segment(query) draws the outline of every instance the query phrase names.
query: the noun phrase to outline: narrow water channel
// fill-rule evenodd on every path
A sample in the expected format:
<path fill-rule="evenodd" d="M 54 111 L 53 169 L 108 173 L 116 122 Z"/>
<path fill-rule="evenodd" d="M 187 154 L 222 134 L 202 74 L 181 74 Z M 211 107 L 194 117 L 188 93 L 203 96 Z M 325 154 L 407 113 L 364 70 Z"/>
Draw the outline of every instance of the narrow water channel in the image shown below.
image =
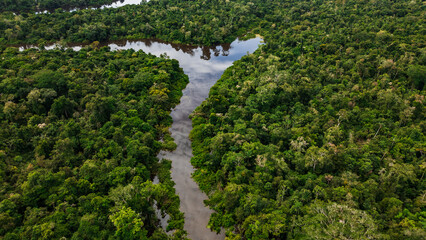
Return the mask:
<path fill-rule="evenodd" d="M 194 240 L 206 240 L 225 239 L 224 234 L 217 234 L 211 231 L 206 227 L 212 211 L 205 206 L 203 201 L 207 198 L 205 194 L 201 192 L 197 185 L 193 180 L 191 176 L 194 170 L 190 162 L 192 155 L 191 143 L 189 139 L 189 134 L 192 128 L 192 124 L 189 116 L 208 96 L 210 88 L 213 86 L 223 73 L 225 69 L 232 65 L 233 62 L 239 59 L 244 55 L 254 52 L 258 47 L 262 40 L 261 38 L 256 38 L 245 41 L 241 41 L 237 40 L 232 43 L 213 48 L 203 47 L 193 47 L 185 45 L 173 44 L 153 40 L 133 41 L 123 41 L 113 42 L 102 44 L 110 46 L 111 50 L 129 49 L 140 50 L 158 56 L 165 53 L 171 58 L 178 60 L 180 65 L 189 78 L 189 83 L 183 91 L 183 95 L 179 104 L 171 112 L 173 123 L 170 129 L 171 134 L 177 145 L 176 151 L 170 152 L 160 151 L 158 158 L 172 160 L 172 178 L 175 183 L 176 191 L 180 198 L 181 202 L 180 210 L 185 214 L 185 223 L 184 228 L 188 233 L 188 237 Z M 80 50 L 82 46 L 70 46 L 75 50 Z M 21 50 L 32 46 L 21 46 Z M 46 46 L 46 49 L 50 49 L 56 46 Z"/>
<path fill-rule="evenodd" d="M 110 4 L 104 4 L 106 5 L 88 7 L 76 8 L 63 8 L 63 10 L 67 11 L 72 12 L 84 9 L 96 9 L 113 8 L 117 8 L 122 7 L 128 5 L 139 5 L 145 2 L 149 2 L 149 0 L 118 0 Z M 37 11 L 34 13 L 38 14 L 54 12 L 54 9 L 50 9 L 52 10 L 43 10 Z"/>
<path fill-rule="evenodd" d="M 109 8 L 116 8 L 121 7 L 127 5 L 138 5 L 142 3 L 140 2 L 147 2 L 150 0 L 120 0 L 118 1 L 117 1 L 108 5 L 104 5 L 100 7 L 100 9 Z"/>
<path fill-rule="evenodd" d="M 166 51 L 170 57 L 178 60 L 182 68 L 189 78 L 189 82 L 183 93 L 180 104 L 171 112 L 173 123 L 170 129 L 171 134 L 177 144 L 177 149 L 172 152 L 160 152 L 159 158 L 165 158 L 172 161 L 172 179 L 176 184 L 175 189 L 181 200 L 181 210 L 185 215 L 185 229 L 188 233 L 188 237 L 194 240 L 203 240 L 224 239 L 224 234 L 217 235 L 206 228 L 211 212 L 203 203 L 207 196 L 199 190 L 198 186 L 191 177 L 194 170 L 190 162 L 192 155 L 191 143 L 189 139 L 189 134 L 192 128 L 192 124 L 189 115 L 207 98 L 210 89 L 220 77 L 226 68 L 232 65 L 232 62 L 239 59 L 248 52 L 252 52 L 257 49 L 261 39 L 257 38 L 242 42 L 236 41 L 229 46 L 224 46 L 213 49 L 204 49 L 197 48 L 191 54 L 187 54 L 181 51 Z M 144 50 L 155 54 L 163 52 L 167 46 L 156 43 L 151 47 L 160 49 L 155 52 Z"/>

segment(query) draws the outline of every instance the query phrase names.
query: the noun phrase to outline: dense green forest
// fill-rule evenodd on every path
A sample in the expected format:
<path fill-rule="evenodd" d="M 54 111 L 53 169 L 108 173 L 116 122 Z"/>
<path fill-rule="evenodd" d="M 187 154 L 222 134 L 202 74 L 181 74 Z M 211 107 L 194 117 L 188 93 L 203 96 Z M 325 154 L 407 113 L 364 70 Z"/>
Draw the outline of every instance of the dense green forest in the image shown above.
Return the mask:
<path fill-rule="evenodd" d="M 192 118 L 194 127 L 192 133 L 194 157 L 191 162 L 199 169 L 194 176 L 203 190 L 209 194 L 208 205 L 217 212 L 211 216 L 210 226 L 217 231 L 224 226 L 230 239 L 420 239 L 426 238 L 425 129 L 425 102 L 426 54 L 425 50 L 424 5 L 418 1 L 284 1 L 281 8 L 275 12 L 275 23 L 261 23 L 270 30 L 261 32 L 266 38 L 267 44 L 259 51 L 236 62 L 211 90 L 208 100 L 197 109 Z"/>
<path fill-rule="evenodd" d="M 257 0 L 257 4 L 245 4 L 238 1 L 223 2 L 219 4 L 215 1 L 203 1 L 153 0 L 140 6 L 129 5 L 119 8 L 115 8 L 92 10 L 85 10 L 70 12 L 58 11 L 51 14 L 30 14 L 17 16 L 10 12 L 6 12 L 0 15 L 3 20 L 0 24 L 0 42 L 15 43 L 28 43 L 32 44 L 49 42 L 61 40 L 68 42 L 87 42 L 124 39 L 159 38 L 163 40 L 172 42 L 211 45 L 225 42 L 230 43 L 237 37 L 258 26 L 259 19 L 265 15 L 266 9 L 273 9 L 276 3 L 272 2 L 267 5 L 262 4 L 263 0 Z"/>
<path fill-rule="evenodd" d="M 20 11 L 24 12 L 38 10 L 52 10 L 60 8 L 66 9 L 73 8 L 82 8 L 92 6 L 99 6 L 112 3 L 118 0 L 0 0 L 0 12 L 5 11 Z"/>
<path fill-rule="evenodd" d="M 176 61 L 155 57 L 132 51 L 110 52 L 107 48 L 97 49 L 96 44 L 79 52 L 68 50 L 41 51 L 29 50 L 22 53 L 5 45 L 24 43 L 44 45 L 49 42 L 87 42 L 117 39 L 158 38 L 168 41 L 210 45 L 234 40 L 237 36 L 261 34 L 267 43 L 257 51 L 234 63 L 211 90 L 209 98 L 192 114 L 193 165 L 197 168 L 194 178 L 209 198 L 205 203 L 214 210 L 209 226 L 214 232 L 224 228 L 229 239 L 424 239 L 426 235 L 425 87 L 426 77 L 425 4 L 420 0 L 211 0 L 152 0 L 145 4 L 112 9 L 15 15 L 10 12 L 0 13 L 0 97 L 0 157 L 2 186 L 0 190 L 0 235 L 6 239 L 35 238 L 57 239 L 64 236 L 76 239 L 97 237 L 103 239 L 114 236 L 119 239 L 148 236 L 159 239 L 165 238 L 153 213 L 154 201 L 173 218 L 168 227 L 176 230 L 176 238 L 184 237 L 183 216 L 178 210 L 178 203 L 169 174 L 170 162 L 158 163 L 155 157 L 160 149 L 173 149 L 174 145 L 166 129 L 170 124 L 169 109 L 177 103 L 186 80 Z M 149 180 L 159 172 L 162 182 L 154 186 Z"/>
<path fill-rule="evenodd" d="M 160 149 L 173 149 L 175 146 L 167 130 L 171 123 L 170 109 L 177 104 L 187 80 L 177 61 L 153 56 L 131 50 L 112 52 L 106 47 L 97 50 L 96 44 L 80 51 L 66 50 L 39 51 L 34 49 L 19 53 L 16 48 L 0 48 L 0 97 L 0 181 L 0 235 L 7 239 L 58 239 L 62 237 L 73 239 L 144 239 L 148 235 L 155 239 L 166 239 L 155 215 L 154 205 L 171 216 L 168 229 L 175 229 L 175 235 L 179 240 L 183 235 L 183 215 L 179 210 L 179 201 L 170 178 L 170 162 L 166 161 L 159 163 L 156 157 Z M 154 175 L 159 175 L 160 183 L 154 185 L 151 181 Z"/>

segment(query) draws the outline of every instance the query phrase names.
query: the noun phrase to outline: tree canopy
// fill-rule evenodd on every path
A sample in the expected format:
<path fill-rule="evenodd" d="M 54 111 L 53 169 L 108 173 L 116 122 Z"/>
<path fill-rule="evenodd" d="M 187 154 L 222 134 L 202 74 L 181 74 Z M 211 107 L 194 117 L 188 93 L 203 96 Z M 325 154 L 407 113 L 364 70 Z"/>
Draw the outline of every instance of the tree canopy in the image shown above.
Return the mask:
<path fill-rule="evenodd" d="M 44 45 L 49 42 L 87 42 L 120 39 L 159 38 L 166 41 L 209 45 L 232 41 L 238 36 L 250 37 L 260 33 L 266 42 L 259 50 L 234 63 L 211 90 L 208 98 L 191 116 L 194 127 L 192 131 L 194 178 L 209 198 L 204 202 L 215 211 L 208 226 L 215 231 L 225 230 L 228 239 L 423 239 L 426 235 L 425 91 L 426 73 L 424 2 L 419 0 L 250 0 L 151 0 L 147 4 L 111 9 L 66 12 L 59 9 L 51 14 L 16 14 L 5 12 L 0 13 L 0 122 L 0 177 L 2 184 L 0 195 L 0 235 L 6 239 L 27 238 L 118 238 L 164 238 L 152 206 L 156 204 L 171 216 L 168 229 L 176 229 L 174 238 L 184 238 L 183 219 L 169 174 L 170 162 L 159 163 L 155 157 L 159 150 L 173 147 L 167 128 L 171 122 L 169 111 L 178 101 L 187 80 L 175 61 L 131 51 L 110 52 L 107 48 L 90 47 L 78 52 L 57 49 L 52 51 L 29 50 L 22 53 L 8 45 L 22 43 Z M 160 185 L 151 184 L 152 176 L 160 173 Z"/>
<path fill-rule="evenodd" d="M 41 51 L 34 49 L 18 52 L 13 47 L 0 50 L 0 97 L 0 162 L 1 166 L 0 217 L 1 228 L 0 235 L 7 239 L 57 239 L 64 237 L 71 239 L 143 239 L 149 237 L 153 239 L 164 239 L 169 237 L 160 226 L 156 210 L 170 216 L 168 229 L 175 232 L 170 238 L 180 239 L 186 235 L 183 229 L 183 215 L 179 210 L 179 201 L 170 178 L 170 162 L 158 162 L 157 155 L 161 149 L 169 149 L 174 146 L 167 128 L 171 124 L 170 109 L 177 104 L 188 79 L 176 61 L 145 54 L 131 50 L 111 52 L 107 46 L 99 49 L 93 45 L 76 52 L 72 50 L 57 49 L 49 51 Z M 160 183 L 156 184 L 152 182 L 154 176 L 159 176 Z"/>
<path fill-rule="evenodd" d="M 119 1 L 120 0 L 0 0 L 0 12 L 7 11 L 16 11 L 25 12 L 39 10 L 53 10 L 61 8 L 61 9 L 82 8 L 93 6 L 95 7 L 108 4 Z"/>
<path fill-rule="evenodd" d="M 425 117 L 424 86 L 425 46 L 421 3 L 414 1 L 281 1 L 271 21 L 265 20 L 259 30 L 267 42 L 260 50 L 234 63 L 211 90 L 209 98 L 192 115 L 194 129 L 191 134 L 194 152 L 192 163 L 197 169 L 193 177 L 210 197 L 206 203 L 215 211 L 210 220 L 210 226 L 217 231 L 225 227 L 229 239 L 422 239 L 426 236 L 425 225 Z"/>

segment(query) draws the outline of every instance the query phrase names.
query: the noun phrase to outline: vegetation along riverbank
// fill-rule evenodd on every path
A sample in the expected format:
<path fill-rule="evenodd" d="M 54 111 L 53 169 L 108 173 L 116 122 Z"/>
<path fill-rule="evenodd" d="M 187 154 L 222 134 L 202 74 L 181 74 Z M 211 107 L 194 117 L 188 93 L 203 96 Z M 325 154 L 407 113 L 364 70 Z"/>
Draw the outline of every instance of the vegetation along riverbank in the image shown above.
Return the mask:
<path fill-rule="evenodd" d="M 48 43 L 91 42 L 125 39 L 155 38 L 170 42 L 210 46 L 234 41 L 237 36 L 263 36 L 266 44 L 233 64 L 210 90 L 209 96 L 191 115 L 193 127 L 191 134 L 193 153 L 192 164 L 196 169 L 193 178 L 208 197 L 205 203 L 213 210 L 208 226 L 214 231 L 224 231 L 228 239 L 424 239 L 426 235 L 425 86 L 426 78 L 425 3 L 420 0 L 190 0 L 152 0 L 144 4 L 104 9 L 88 9 L 69 12 L 59 9 L 49 14 L 0 12 L 0 237 L 7 239 L 145 239 L 185 238 L 184 220 L 170 175 L 170 162 L 159 163 L 156 157 L 160 149 L 174 149 L 175 145 L 167 129 L 171 124 L 170 109 L 177 104 L 188 80 L 177 61 L 130 50 L 114 51 L 93 44 L 78 52 L 63 49 L 18 51 L 12 44 L 35 44 L 41 47 Z M 174 220 L 168 224 L 174 234 L 168 235 L 162 230 L 154 213 L 154 202 Z M 153 175 L 163 176 L 158 186 L 151 183 Z"/>

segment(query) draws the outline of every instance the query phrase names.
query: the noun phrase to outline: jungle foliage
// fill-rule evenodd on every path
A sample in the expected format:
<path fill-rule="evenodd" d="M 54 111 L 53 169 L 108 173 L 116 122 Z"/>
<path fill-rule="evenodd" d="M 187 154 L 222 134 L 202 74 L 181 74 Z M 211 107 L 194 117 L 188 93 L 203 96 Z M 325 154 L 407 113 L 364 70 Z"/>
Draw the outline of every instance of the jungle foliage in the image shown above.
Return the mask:
<path fill-rule="evenodd" d="M 211 89 L 209 98 L 192 114 L 193 165 L 198 169 L 194 175 L 201 188 L 209 195 L 208 205 L 217 212 L 210 218 L 210 227 L 217 231 L 225 227 L 229 239 L 422 239 L 426 236 L 425 131 L 425 102 L 426 54 L 425 50 L 424 5 L 419 1 L 281 1 L 281 7 L 276 9 L 272 21 L 262 20 L 259 31 L 268 43 L 254 54 L 244 57 L 227 70 L 217 84 Z"/>
<path fill-rule="evenodd" d="M 39 10 L 53 10 L 61 8 L 61 9 L 82 8 L 91 6 L 95 6 L 94 7 L 112 3 L 118 0 L 0 0 L 0 12 L 5 11 L 16 11 L 25 12 Z"/>
<path fill-rule="evenodd" d="M 161 149 L 170 150 L 176 147 L 168 132 L 171 122 L 170 109 L 179 102 L 182 90 L 188 81 L 177 61 L 153 56 L 131 50 L 111 52 L 108 47 L 97 49 L 96 43 L 79 51 L 59 49 L 44 51 L 33 49 L 20 52 L 15 48 L 0 48 L 0 161 L 0 235 L 4 239 L 59 239 L 63 237 L 70 239 L 161 239 L 168 238 L 160 226 L 155 209 L 170 216 L 168 230 L 175 230 L 171 238 L 182 239 L 185 235 L 183 228 L 183 215 L 179 210 L 179 201 L 170 178 L 170 161 L 158 162 L 157 155 Z M 153 184 L 154 175 L 159 177 L 159 184 Z"/>
<path fill-rule="evenodd" d="M 0 15 L 0 45 L 19 43 L 44 44 L 48 42 L 87 42 L 115 39 L 159 38 L 167 41 L 210 45 L 234 40 L 237 36 L 261 34 L 267 43 L 254 53 L 234 63 L 211 90 L 209 98 L 192 114 L 193 164 L 197 169 L 193 177 L 210 198 L 205 203 L 216 212 L 211 216 L 209 227 L 217 232 L 224 228 L 229 239 L 424 239 L 426 235 L 425 86 L 426 67 L 425 36 L 425 4 L 419 0 L 251 0 L 152 0 L 145 4 L 112 9 L 18 15 L 6 11 Z M 139 238 L 157 236 L 161 231 L 151 222 L 153 199 L 157 200 L 148 178 L 159 169 L 154 156 L 161 146 L 172 148 L 171 138 L 163 144 L 158 141 L 170 122 L 167 111 L 179 100 L 180 85 L 166 94 L 162 87 L 149 90 L 155 85 L 133 84 L 139 70 L 120 70 L 121 62 L 110 77 L 108 71 L 85 70 L 91 73 L 79 78 L 80 72 L 71 69 L 102 68 L 97 61 L 106 61 L 104 56 L 119 54 L 112 62 L 129 58 L 128 54 L 89 50 L 78 53 L 67 50 L 55 57 L 60 64 L 31 57 L 54 53 L 33 50 L 22 53 L 3 46 L 0 72 L 2 105 L 1 154 L 3 183 L 0 208 L 2 228 L 9 238 L 45 233 L 49 237 L 64 231 L 67 235 L 96 233 L 99 238 L 107 238 L 100 229 L 84 229 L 99 222 L 118 238 L 126 239 L 129 231 Z M 128 184 L 138 187 L 139 197 L 150 196 L 148 204 L 139 208 L 121 203 L 113 197 L 117 188 L 132 199 L 137 196 L 123 192 L 131 190 Z M 68 54 L 76 58 L 86 51 L 100 59 L 88 64 L 73 66 Z M 159 77 L 163 73 L 150 66 L 143 73 L 143 80 Z M 141 164 L 147 169 L 136 175 L 125 164 Z M 175 211 L 176 229 L 182 229 L 182 217 Z M 101 208 L 93 195 L 107 200 L 107 207 Z M 62 193 L 72 187 L 59 188 L 65 184 L 72 185 L 76 181 L 73 194 Z M 128 127 L 141 128 L 141 134 L 130 134 Z M 131 119 L 135 116 L 141 119 L 132 124 L 119 119 Z M 59 227 L 69 218 L 73 228 Z M 164 106 L 161 111 L 152 111 L 146 106 Z M 165 192 L 176 203 L 172 187 Z M 79 130 L 67 130 L 71 120 Z M 150 210 L 143 212 L 143 217 L 136 215 L 145 208 Z M 70 149 L 75 153 L 60 155 Z M 82 179 L 89 183 L 76 184 Z M 134 148 L 139 155 L 133 155 Z"/>
<path fill-rule="evenodd" d="M 25 17 L 21 15 L 17 16 L 10 12 L 0 13 L 0 19 L 4 19 L 0 23 L 0 42 L 15 43 L 26 43 L 35 44 L 63 40 L 69 42 L 87 42 L 124 39 L 159 38 L 163 40 L 172 42 L 211 45 L 225 42 L 230 43 L 237 37 L 256 27 L 258 20 L 257 15 L 263 16 L 266 6 L 272 8 L 276 5 L 273 1 L 267 5 L 261 4 L 264 0 L 257 0 L 257 4 L 245 4 L 239 1 L 230 1 L 219 3 L 215 1 L 205 1 L 153 0 L 139 6 L 130 5 L 118 8 L 99 9 L 95 10 L 91 9 L 69 12 L 58 10 L 54 13 L 40 14 L 28 13 Z"/>

